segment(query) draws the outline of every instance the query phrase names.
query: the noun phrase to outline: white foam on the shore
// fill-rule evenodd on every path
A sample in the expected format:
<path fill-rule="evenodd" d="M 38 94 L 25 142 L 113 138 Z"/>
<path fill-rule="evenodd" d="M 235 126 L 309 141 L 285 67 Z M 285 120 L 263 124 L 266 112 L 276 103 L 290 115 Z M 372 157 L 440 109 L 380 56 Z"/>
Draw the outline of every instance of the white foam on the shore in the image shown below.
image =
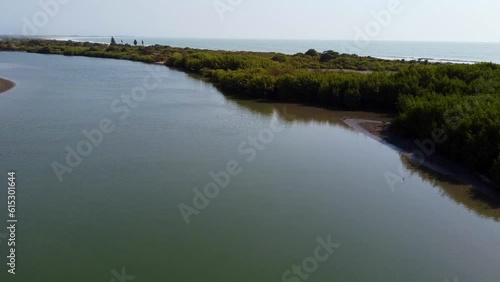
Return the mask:
<path fill-rule="evenodd" d="M 96 44 L 102 44 L 109 45 L 109 43 L 106 43 L 98 41 L 84 40 L 80 40 L 74 37 L 50 37 L 46 38 L 42 38 L 48 40 L 64 41 L 68 41 L 84 43 L 86 42 Z"/>
<path fill-rule="evenodd" d="M 428 58 L 408 57 L 393 57 L 387 56 L 389 57 L 375 57 L 384 60 L 399 61 L 403 60 L 408 61 L 418 61 L 422 62 L 423 61 L 427 61 L 430 63 L 443 63 L 464 64 L 473 64 L 480 63 L 480 61 L 472 60 L 455 59 L 451 58 Z"/>

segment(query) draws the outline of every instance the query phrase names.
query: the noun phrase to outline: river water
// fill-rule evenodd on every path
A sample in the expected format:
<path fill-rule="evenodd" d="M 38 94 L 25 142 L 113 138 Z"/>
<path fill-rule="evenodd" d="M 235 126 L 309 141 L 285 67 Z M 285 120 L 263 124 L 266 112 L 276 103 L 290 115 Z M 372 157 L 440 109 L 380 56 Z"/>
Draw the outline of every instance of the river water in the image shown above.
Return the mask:
<path fill-rule="evenodd" d="M 394 149 L 346 127 L 341 121 L 344 116 L 369 118 L 371 114 L 339 113 L 296 105 L 271 104 L 227 98 L 211 85 L 180 72 L 133 62 L 112 60 L 16 53 L 0 53 L 0 76 L 16 82 L 16 88 L 0 95 L 0 169 L 6 180 L 8 170 L 17 171 L 17 215 L 16 276 L 6 273 L 6 237 L 1 237 L 0 281 L 40 282 L 139 281 L 368 281 L 461 281 L 488 282 L 497 281 L 500 274 L 500 207 L 462 185 L 413 167 Z M 0 235 L 6 233 L 7 185 L 0 194 Z M 389 173 L 406 178 L 391 186 L 385 176 Z M 207 186 L 210 198 L 201 194 Z M 54 164 L 59 168 L 60 179 L 54 171 Z M 94 132 L 94 143 L 86 136 Z M 127 98 L 133 92 L 139 99 Z"/>

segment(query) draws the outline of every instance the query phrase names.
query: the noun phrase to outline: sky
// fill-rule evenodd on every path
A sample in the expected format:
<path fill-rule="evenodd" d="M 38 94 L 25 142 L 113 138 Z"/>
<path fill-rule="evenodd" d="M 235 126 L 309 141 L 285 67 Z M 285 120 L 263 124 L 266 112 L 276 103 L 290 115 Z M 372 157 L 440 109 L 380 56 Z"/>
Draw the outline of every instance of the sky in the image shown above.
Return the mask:
<path fill-rule="evenodd" d="M 168 37 L 173 38 L 225 38 L 276 39 L 354 40 L 360 37 L 369 37 L 373 40 L 417 41 L 495 42 L 500 42 L 500 18 L 497 14 L 500 10 L 500 1 L 496 0 L 314 0 L 19 0 L 13 1 L 1 0 L 3 9 L 0 13 L 0 34 L 52 35 Z"/>

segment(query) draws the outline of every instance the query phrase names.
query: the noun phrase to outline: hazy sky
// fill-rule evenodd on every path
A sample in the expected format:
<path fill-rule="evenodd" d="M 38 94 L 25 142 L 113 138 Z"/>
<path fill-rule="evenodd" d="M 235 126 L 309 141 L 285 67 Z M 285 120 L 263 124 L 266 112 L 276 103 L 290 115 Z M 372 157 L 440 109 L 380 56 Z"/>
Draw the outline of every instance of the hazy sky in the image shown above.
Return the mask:
<path fill-rule="evenodd" d="M 500 0 L 399 0 L 403 9 L 401 13 L 392 15 L 389 24 L 378 31 L 370 22 L 374 19 L 372 12 L 386 10 L 391 0 L 186 0 L 19 0 L 13 1 L 1 0 L 3 5 L 0 14 L 0 34 L 75 35 L 118 35 L 166 37 L 213 38 L 317 39 L 354 39 L 360 29 L 372 28 L 372 39 L 377 40 L 467 41 L 500 42 Z M 39 3 L 55 3 L 60 2 L 50 13 L 45 12 Z"/>

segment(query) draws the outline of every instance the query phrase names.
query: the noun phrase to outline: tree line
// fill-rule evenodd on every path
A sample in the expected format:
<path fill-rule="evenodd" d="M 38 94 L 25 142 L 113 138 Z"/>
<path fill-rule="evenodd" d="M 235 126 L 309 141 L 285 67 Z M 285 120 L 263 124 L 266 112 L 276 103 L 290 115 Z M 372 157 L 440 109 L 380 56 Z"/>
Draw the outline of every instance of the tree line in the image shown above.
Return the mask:
<path fill-rule="evenodd" d="M 113 46 L 114 46 L 118 45 L 114 37 L 111 37 L 110 45 Z M 135 38 L 133 42 L 134 46 L 137 46 L 138 44 L 138 42 Z M 121 45 L 124 45 L 124 43 L 122 39 L 121 41 Z M 144 42 L 142 39 L 142 46 L 144 46 Z"/>

